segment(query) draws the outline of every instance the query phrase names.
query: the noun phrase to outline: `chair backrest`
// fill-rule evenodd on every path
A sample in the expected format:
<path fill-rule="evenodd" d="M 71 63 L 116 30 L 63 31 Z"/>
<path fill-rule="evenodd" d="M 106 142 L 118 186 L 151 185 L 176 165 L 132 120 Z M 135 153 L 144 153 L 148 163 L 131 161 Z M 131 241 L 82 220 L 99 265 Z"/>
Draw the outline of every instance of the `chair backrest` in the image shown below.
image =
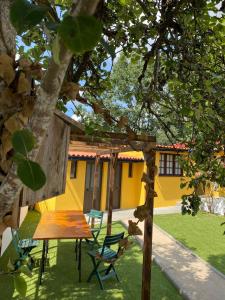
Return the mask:
<path fill-rule="evenodd" d="M 94 220 L 98 222 L 95 222 L 95 226 L 96 228 L 96 224 L 101 230 L 103 219 L 103 214 L 105 214 L 101 211 L 96 210 L 92 209 L 91 209 L 89 213 L 87 214 L 88 216 L 88 224 L 90 224 L 91 220 L 92 219 L 96 219 Z"/>
<path fill-rule="evenodd" d="M 12 238 L 12 242 L 15 249 L 17 253 L 17 254 L 21 255 L 22 253 L 21 249 L 18 247 L 19 239 L 18 231 L 15 229 L 11 228 Z"/>
<path fill-rule="evenodd" d="M 104 252 L 105 247 L 106 247 L 110 248 L 109 247 L 115 244 L 118 244 L 118 248 L 117 253 L 119 252 L 120 248 L 119 242 L 124 238 L 124 232 L 121 233 L 113 235 L 108 235 L 105 237 L 102 249 L 102 251 L 101 256 Z"/>

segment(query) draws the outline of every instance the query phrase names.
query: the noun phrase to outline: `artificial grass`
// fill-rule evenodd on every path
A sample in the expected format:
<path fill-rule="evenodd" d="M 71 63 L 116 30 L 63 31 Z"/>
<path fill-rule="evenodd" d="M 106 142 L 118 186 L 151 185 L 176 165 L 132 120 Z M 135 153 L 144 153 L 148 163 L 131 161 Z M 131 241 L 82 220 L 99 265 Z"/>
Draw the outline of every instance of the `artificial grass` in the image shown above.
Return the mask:
<path fill-rule="evenodd" d="M 154 222 L 160 227 L 198 255 L 220 271 L 225 274 L 225 237 L 222 232 L 225 230 L 225 226 L 221 226 L 221 223 L 225 221 L 224 217 L 206 213 L 200 212 L 194 217 L 187 215 L 176 214 L 162 215 L 158 215 L 154 216 Z"/>
<path fill-rule="evenodd" d="M 44 273 L 42 286 L 38 287 L 37 283 L 39 270 L 38 266 L 34 267 L 32 279 L 24 275 L 28 284 L 27 299 L 32 300 L 42 299 L 67 300 L 90 300 L 97 299 L 102 300 L 107 299 L 118 300 L 122 299 L 127 300 L 137 300 L 141 298 L 142 256 L 142 252 L 138 244 L 135 241 L 132 246 L 117 262 L 115 266 L 120 279 L 120 284 L 113 278 L 104 282 L 105 291 L 100 290 L 97 280 L 93 278 L 90 284 L 86 282 L 88 276 L 92 269 L 91 261 L 86 253 L 88 246 L 85 242 L 82 246 L 82 282 L 78 283 L 78 273 L 75 260 L 74 247 L 74 241 L 70 240 L 60 240 L 56 241 L 50 241 L 49 247 L 49 266 L 46 267 L 46 272 Z M 153 264 L 152 275 L 152 300 L 181 300 L 182 298 L 176 289 L 162 272 L 156 264 Z M 6 275 L 1 275 L 0 284 L 0 299 L 8 300 L 20 298 L 14 290 L 12 278 Z M 20 229 L 20 237 L 32 237 L 39 220 L 39 213 L 30 211 Z M 0 269 L 5 269 L 9 258 L 15 257 L 15 253 L 12 244 L 0 259 Z M 39 247 L 33 250 L 32 255 L 37 262 L 40 261 L 42 245 L 41 241 Z M 121 232 L 125 230 L 121 223 L 115 222 L 113 225 L 113 232 Z M 104 226 L 99 239 L 101 243 L 105 235 L 106 229 Z"/>

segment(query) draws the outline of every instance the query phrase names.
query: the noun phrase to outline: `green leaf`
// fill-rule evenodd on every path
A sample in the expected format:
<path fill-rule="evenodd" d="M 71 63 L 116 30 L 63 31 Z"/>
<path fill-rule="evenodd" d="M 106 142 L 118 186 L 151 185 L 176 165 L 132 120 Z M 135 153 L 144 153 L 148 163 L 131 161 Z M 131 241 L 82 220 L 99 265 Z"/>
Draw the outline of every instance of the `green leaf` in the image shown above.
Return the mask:
<path fill-rule="evenodd" d="M 96 19 L 95 17 L 91 16 L 76 16 L 78 17 L 66 16 L 58 28 L 58 32 L 61 37 L 68 48 L 73 52 L 79 54 L 92 50 L 97 44 L 100 39 L 102 31 L 102 27 L 101 22 Z"/>
<path fill-rule="evenodd" d="M 14 279 L 14 284 L 15 288 L 20 295 L 21 297 L 25 297 L 26 295 L 27 288 L 27 284 L 24 278 L 18 275 L 17 275 L 13 277 Z"/>
<path fill-rule="evenodd" d="M 27 265 L 21 265 L 19 269 L 19 271 L 23 273 L 27 276 L 30 277 L 32 277 L 32 273 L 28 267 Z"/>
<path fill-rule="evenodd" d="M 182 182 L 184 183 L 180 183 L 180 188 L 182 189 L 187 186 L 187 182 Z"/>
<path fill-rule="evenodd" d="M 12 136 L 12 145 L 15 151 L 25 156 L 27 156 L 27 153 L 31 151 L 34 147 L 35 143 L 35 140 L 33 135 L 32 132 L 27 129 L 23 129 L 21 130 L 15 131 L 13 135 Z"/>
<path fill-rule="evenodd" d="M 42 187 L 46 182 L 46 177 L 40 165 L 37 163 L 30 160 L 23 160 L 18 164 L 17 173 L 18 176 L 23 183 L 28 187 L 34 191 L 36 191 Z"/>
<path fill-rule="evenodd" d="M 18 164 L 22 161 L 27 159 L 26 158 L 24 155 L 23 155 L 17 152 L 18 153 L 15 153 L 13 157 L 13 161 Z"/>
<path fill-rule="evenodd" d="M 41 21 L 45 15 L 48 9 L 48 7 L 43 5 L 35 5 L 26 0 L 15 0 L 12 5 L 11 7 L 10 14 L 10 18 L 13 25 L 19 34 L 26 31 L 41 22 Z"/>
<path fill-rule="evenodd" d="M 15 269 L 15 267 L 12 263 L 10 259 L 10 257 L 7 265 L 7 269 L 10 271 L 14 271 Z"/>
<path fill-rule="evenodd" d="M 123 6 L 130 4 L 131 0 L 119 0 L 120 4 Z"/>
<path fill-rule="evenodd" d="M 108 44 L 102 37 L 101 42 L 101 43 L 105 49 L 108 54 L 110 54 L 110 55 L 112 58 L 113 60 L 116 56 L 115 51 L 115 49 L 112 45 Z"/>

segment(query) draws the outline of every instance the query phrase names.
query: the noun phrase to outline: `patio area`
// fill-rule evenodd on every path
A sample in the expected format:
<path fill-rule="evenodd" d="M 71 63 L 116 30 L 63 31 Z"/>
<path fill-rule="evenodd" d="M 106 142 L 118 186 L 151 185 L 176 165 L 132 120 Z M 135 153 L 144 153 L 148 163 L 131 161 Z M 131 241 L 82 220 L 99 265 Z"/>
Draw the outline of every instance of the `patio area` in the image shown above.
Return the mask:
<path fill-rule="evenodd" d="M 142 251 L 138 244 L 134 241 L 132 245 L 118 261 L 116 267 L 120 280 L 120 284 L 114 279 L 110 279 L 105 282 L 105 291 L 100 290 L 97 280 L 93 278 L 91 283 L 87 283 L 86 280 L 92 269 L 91 261 L 87 254 L 88 246 L 83 242 L 82 269 L 82 282 L 78 283 L 78 273 L 75 260 L 74 245 L 74 241 L 70 240 L 55 240 L 50 242 L 49 254 L 49 258 L 44 276 L 42 285 L 38 286 L 39 265 L 41 256 L 42 243 L 40 242 L 38 248 L 34 249 L 32 254 L 36 262 L 32 278 L 25 276 L 28 286 L 27 295 L 26 299 L 32 300 L 35 299 L 86 299 L 141 299 L 141 293 L 142 257 Z M 178 292 L 156 264 L 153 264 L 152 273 L 152 299 L 157 300 L 177 300 L 182 299 Z M 20 229 L 20 237 L 32 237 L 40 218 L 40 214 L 31 210 L 28 214 L 23 224 Z M 12 277 L 5 275 L 1 275 L 0 285 L 1 295 L 3 300 L 20 299 L 18 295 L 14 290 Z M 0 259 L 0 269 L 5 271 L 9 258 L 14 259 L 15 253 L 11 244 L 7 251 Z M 112 233 L 117 233 L 125 230 L 120 221 L 114 221 L 112 227 Z M 106 233 L 106 228 L 104 225 L 99 240 L 101 244 Z"/>

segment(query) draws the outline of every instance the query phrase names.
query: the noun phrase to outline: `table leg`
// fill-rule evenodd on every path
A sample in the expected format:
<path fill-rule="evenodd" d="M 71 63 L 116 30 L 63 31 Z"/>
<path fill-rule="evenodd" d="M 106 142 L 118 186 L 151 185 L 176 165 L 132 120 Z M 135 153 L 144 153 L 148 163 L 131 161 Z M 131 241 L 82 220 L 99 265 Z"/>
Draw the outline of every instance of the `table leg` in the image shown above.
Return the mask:
<path fill-rule="evenodd" d="M 78 254 L 77 256 L 78 252 L 78 241 L 76 238 L 75 247 L 75 254 L 76 260 L 77 262 Z"/>
<path fill-rule="evenodd" d="M 46 240 L 46 249 L 45 251 L 46 255 L 46 259 L 47 257 L 49 246 L 49 240 Z"/>
<path fill-rule="evenodd" d="M 42 282 L 42 274 L 44 273 L 45 269 L 45 265 L 47 254 L 47 248 L 48 250 L 47 246 L 48 242 L 47 240 L 43 240 L 43 242 L 42 255 L 40 268 L 39 281 L 40 286 Z"/>
<path fill-rule="evenodd" d="M 82 239 L 80 239 L 79 242 L 79 250 L 78 259 L 78 263 L 79 277 L 79 282 L 81 282 L 81 251 L 82 247 L 81 249 Z"/>

